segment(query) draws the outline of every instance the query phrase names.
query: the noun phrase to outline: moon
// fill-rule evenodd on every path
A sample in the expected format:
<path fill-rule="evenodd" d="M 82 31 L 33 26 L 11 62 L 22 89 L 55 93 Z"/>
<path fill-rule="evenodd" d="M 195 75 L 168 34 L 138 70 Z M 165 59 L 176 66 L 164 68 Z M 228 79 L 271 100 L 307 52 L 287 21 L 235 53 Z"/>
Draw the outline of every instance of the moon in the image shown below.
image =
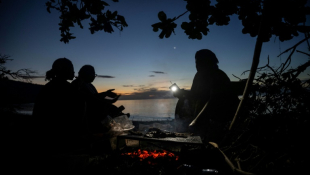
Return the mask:
<path fill-rule="evenodd" d="M 172 47 L 175 49 L 176 49 L 176 47 Z"/>

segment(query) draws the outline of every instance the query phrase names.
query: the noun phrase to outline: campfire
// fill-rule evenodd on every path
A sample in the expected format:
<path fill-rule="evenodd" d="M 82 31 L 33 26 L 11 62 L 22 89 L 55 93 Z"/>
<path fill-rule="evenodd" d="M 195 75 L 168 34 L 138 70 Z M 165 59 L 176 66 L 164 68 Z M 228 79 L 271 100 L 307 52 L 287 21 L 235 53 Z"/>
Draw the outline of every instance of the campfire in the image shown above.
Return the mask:
<path fill-rule="evenodd" d="M 193 136 L 189 133 L 174 133 L 156 128 L 149 128 L 148 132 L 143 134 L 142 133 L 130 132 L 128 134 L 118 135 L 117 140 L 116 147 L 119 152 L 115 158 L 117 157 L 118 166 L 127 173 L 136 175 L 141 174 L 178 174 L 209 173 L 214 174 L 218 170 L 211 171 L 208 167 L 216 168 L 205 155 L 205 148 L 199 136 Z M 202 157 L 205 161 L 200 161 Z"/>

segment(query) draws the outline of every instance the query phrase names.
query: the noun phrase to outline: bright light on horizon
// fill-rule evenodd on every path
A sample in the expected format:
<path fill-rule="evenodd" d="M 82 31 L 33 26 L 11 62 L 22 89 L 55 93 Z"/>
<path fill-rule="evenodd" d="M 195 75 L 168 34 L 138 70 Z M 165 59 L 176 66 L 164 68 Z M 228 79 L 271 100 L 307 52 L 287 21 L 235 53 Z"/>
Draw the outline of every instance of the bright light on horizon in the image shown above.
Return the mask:
<path fill-rule="evenodd" d="M 177 91 L 177 87 L 175 86 L 174 86 L 170 89 L 174 92 Z"/>

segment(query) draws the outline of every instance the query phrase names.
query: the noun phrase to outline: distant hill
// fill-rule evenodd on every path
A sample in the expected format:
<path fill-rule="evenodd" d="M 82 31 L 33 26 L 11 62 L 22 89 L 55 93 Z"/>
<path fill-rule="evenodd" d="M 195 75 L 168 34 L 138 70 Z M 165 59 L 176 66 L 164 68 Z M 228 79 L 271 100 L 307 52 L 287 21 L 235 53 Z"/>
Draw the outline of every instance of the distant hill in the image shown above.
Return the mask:
<path fill-rule="evenodd" d="M 34 84 L 30 83 L 23 82 L 10 80 L 0 80 L 0 91 L 1 103 L 19 104 L 20 103 L 34 103 L 37 95 L 40 91 L 43 86 L 43 85 Z"/>

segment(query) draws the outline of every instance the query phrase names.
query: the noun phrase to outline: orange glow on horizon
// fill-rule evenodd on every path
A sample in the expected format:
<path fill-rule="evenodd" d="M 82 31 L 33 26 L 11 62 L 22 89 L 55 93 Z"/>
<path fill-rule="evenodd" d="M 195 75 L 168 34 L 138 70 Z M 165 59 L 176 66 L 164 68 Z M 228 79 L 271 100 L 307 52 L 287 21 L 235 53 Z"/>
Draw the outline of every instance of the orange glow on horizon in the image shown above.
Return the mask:
<path fill-rule="evenodd" d="M 133 94 L 133 90 L 119 89 L 115 88 L 115 90 L 113 92 L 120 95 L 129 95 Z M 97 87 L 96 86 L 98 93 L 107 91 L 108 90 L 113 88 L 111 88 Z"/>

